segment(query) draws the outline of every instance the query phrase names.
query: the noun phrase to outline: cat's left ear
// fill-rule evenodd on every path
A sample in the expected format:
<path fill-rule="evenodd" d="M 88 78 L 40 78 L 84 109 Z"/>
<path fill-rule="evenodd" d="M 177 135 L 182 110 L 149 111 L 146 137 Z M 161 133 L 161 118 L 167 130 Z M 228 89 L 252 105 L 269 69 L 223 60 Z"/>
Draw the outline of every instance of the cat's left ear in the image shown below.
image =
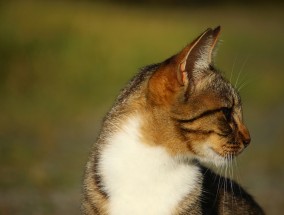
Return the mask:
<path fill-rule="evenodd" d="M 214 29 L 209 28 L 198 37 L 190 44 L 183 49 L 178 56 L 179 62 L 177 74 L 178 80 L 181 85 L 187 85 L 189 79 L 197 77 L 201 75 L 199 71 L 203 71 L 208 68 L 209 68 L 212 63 L 212 59 L 213 51 L 217 43 L 221 28 L 219 26 Z"/>

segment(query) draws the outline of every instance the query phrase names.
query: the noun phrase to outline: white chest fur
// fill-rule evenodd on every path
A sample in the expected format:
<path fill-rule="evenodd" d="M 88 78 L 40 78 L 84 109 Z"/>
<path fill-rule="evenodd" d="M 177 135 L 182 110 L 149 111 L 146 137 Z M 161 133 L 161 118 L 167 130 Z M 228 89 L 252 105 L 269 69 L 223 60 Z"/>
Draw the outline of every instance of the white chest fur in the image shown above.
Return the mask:
<path fill-rule="evenodd" d="M 99 167 L 103 177 L 105 187 L 110 197 L 110 206 L 109 211 L 111 215 L 170 215 L 179 202 L 195 187 L 198 179 L 198 167 L 191 165 L 183 164 L 174 160 L 163 148 L 150 146 L 142 142 L 139 130 L 140 120 L 138 116 L 127 120 L 118 132 L 109 139 L 107 147 L 103 151 L 102 156 L 100 160 Z"/>

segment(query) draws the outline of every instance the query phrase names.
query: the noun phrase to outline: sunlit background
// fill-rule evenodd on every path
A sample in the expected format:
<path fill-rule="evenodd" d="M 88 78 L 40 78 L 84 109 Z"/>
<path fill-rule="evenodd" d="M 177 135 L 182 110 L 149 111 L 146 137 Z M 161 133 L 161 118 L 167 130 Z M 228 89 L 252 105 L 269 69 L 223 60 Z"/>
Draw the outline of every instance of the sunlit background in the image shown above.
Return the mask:
<path fill-rule="evenodd" d="M 246 123 L 251 131 L 252 143 L 238 159 L 238 171 L 234 171 L 234 176 L 256 199 L 269 215 L 283 214 L 284 208 L 284 13 L 283 6 L 275 2 L 269 4 L 252 2 L 248 4 L 237 2 L 228 4 L 221 0 L 215 4 L 211 1 L 145 1 L 141 0 L 138 4 L 114 1 L 1 1 L 0 6 L 0 199 L 0 214 L 40 215 L 45 214 L 79 214 L 81 184 L 84 167 L 91 146 L 95 141 L 102 118 L 108 110 L 119 91 L 141 66 L 162 61 L 177 52 L 208 27 L 222 26 L 221 41 L 215 63 L 224 74 L 241 88 Z"/>

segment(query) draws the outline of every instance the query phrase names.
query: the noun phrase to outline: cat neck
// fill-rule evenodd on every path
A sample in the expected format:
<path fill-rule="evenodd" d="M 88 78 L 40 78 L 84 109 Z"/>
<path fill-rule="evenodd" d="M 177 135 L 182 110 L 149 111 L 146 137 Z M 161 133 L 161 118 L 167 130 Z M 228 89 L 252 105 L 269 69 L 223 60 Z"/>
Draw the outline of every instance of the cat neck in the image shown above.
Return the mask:
<path fill-rule="evenodd" d="M 189 163 L 181 162 L 168 154 L 164 148 L 146 143 L 140 131 L 142 120 L 139 115 L 131 116 L 121 124 L 119 129 L 107 140 L 104 148 L 102 151 L 99 163 L 99 169 L 106 191 L 110 197 L 110 202 L 109 206 L 110 214 L 122 215 L 133 214 L 138 215 L 147 214 L 164 215 L 171 214 L 176 208 L 181 201 L 195 189 L 199 186 L 200 182 L 201 174 L 198 166 L 193 163 Z"/>

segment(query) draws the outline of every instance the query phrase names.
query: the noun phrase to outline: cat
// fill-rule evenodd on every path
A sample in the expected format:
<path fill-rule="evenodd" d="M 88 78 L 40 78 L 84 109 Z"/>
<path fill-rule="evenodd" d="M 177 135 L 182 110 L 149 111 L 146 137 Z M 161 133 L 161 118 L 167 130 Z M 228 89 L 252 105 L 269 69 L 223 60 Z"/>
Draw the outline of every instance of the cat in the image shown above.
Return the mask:
<path fill-rule="evenodd" d="M 241 99 L 237 91 L 214 67 L 212 57 L 220 32 L 220 27 L 213 29 L 209 28 L 177 54 L 161 63 L 147 66 L 138 73 L 120 93 L 114 105 L 104 119 L 100 133 L 96 142 L 93 147 L 85 170 L 82 201 L 82 213 L 88 215 L 169 215 L 234 214 L 245 215 L 264 214 L 263 210 L 245 190 L 232 180 L 223 177 L 204 167 L 202 163 L 207 162 L 220 166 L 228 162 L 243 151 L 250 142 L 249 130 L 243 125 Z"/>

